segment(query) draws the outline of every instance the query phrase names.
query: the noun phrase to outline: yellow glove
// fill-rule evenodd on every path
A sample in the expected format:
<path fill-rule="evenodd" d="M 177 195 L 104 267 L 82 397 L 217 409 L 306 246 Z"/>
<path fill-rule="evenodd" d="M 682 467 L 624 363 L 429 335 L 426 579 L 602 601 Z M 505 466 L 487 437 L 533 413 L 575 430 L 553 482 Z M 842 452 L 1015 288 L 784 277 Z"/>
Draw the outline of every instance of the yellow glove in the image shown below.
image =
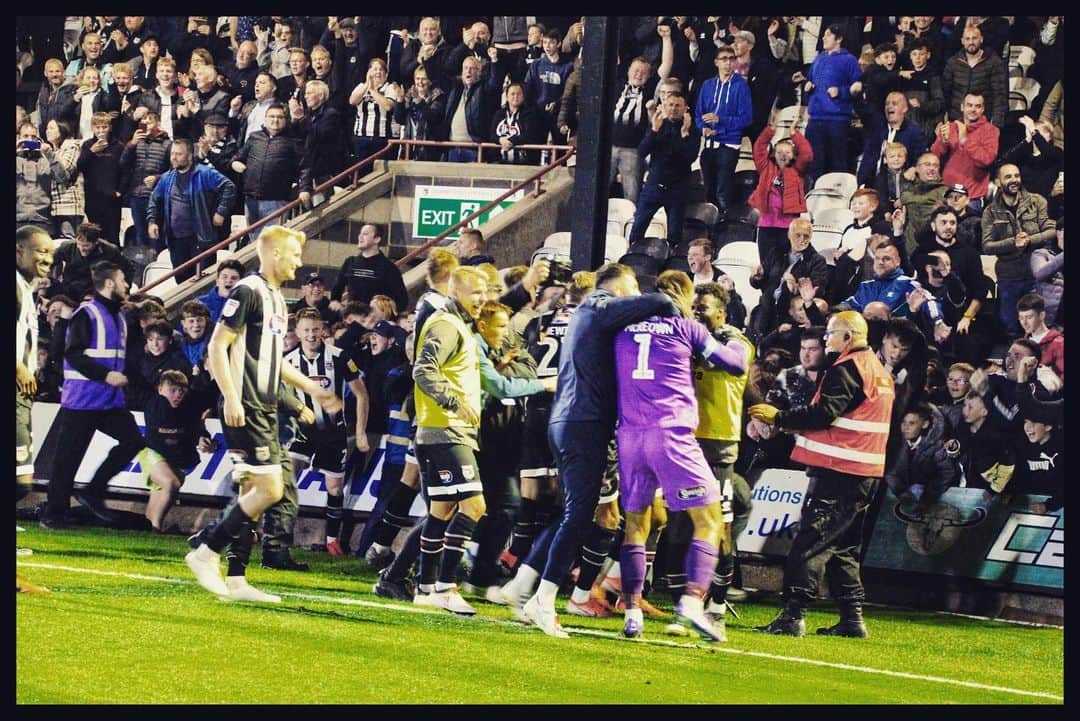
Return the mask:
<path fill-rule="evenodd" d="M 1011 479 L 1015 468 L 1013 465 L 1005 465 L 1000 463 L 996 463 L 982 474 L 983 478 L 990 484 L 995 493 L 1001 493 Z"/>
<path fill-rule="evenodd" d="M 764 403 L 752 405 L 749 409 L 749 413 L 752 418 L 759 420 L 771 425 L 775 423 L 780 409 L 770 404 Z"/>

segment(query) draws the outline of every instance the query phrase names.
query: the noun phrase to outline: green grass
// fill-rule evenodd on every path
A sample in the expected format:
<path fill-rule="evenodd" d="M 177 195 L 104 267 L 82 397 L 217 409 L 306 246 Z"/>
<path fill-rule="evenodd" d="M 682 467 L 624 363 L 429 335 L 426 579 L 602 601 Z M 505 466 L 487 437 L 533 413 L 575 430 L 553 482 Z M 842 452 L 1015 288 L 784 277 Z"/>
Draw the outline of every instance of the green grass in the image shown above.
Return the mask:
<path fill-rule="evenodd" d="M 776 605 L 740 604 L 741 620 L 728 619 L 729 644 L 713 648 L 664 636 L 664 622 L 646 620 L 647 644 L 620 640 L 621 618 L 587 619 L 561 614 L 565 626 L 593 633 L 559 641 L 511 622 L 509 610 L 477 601 L 479 618 L 465 619 L 384 601 L 370 593 L 374 577 L 359 560 L 332 561 L 324 555 L 295 552 L 313 565 L 311 574 L 249 569 L 252 584 L 283 595 L 282 605 L 224 604 L 196 585 L 183 562 L 186 546 L 181 538 L 92 530 L 48 532 L 30 528 L 17 539 L 35 555 L 20 558 L 20 571 L 54 591 L 48 596 L 17 595 L 17 702 L 33 704 L 250 703 L 891 703 L 1058 703 L 1055 699 L 936 681 L 803 663 L 808 660 L 1063 696 L 1063 631 L 902 610 L 871 608 L 867 617 L 872 637 L 866 641 L 809 636 L 803 639 L 765 636 L 750 630 L 775 616 Z M 833 610 L 824 607 L 807 615 L 809 630 L 834 622 Z M 173 583 L 129 575 L 175 579 Z"/>

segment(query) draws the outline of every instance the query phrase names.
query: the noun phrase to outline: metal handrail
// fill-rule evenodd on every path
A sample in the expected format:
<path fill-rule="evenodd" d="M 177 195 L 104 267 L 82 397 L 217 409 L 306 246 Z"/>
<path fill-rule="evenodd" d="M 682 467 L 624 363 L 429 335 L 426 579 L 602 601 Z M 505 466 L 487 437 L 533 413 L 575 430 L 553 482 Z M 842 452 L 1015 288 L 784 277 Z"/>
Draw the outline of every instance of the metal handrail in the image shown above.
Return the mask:
<path fill-rule="evenodd" d="M 440 242 L 457 230 L 467 226 L 469 222 L 495 207 L 505 199 L 522 189 L 532 182 L 536 182 L 537 186 L 534 196 L 539 195 L 540 178 L 555 168 L 565 164 L 575 152 L 574 147 L 568 147 L 567 152 L 500 195 L 427 242 L 411 251 L 394 263 L 399 268 L 403 267 L 406 263 Z"/>
<path fill-rule="evenodd" d="M 298 197 L 264 217 L 237 231 L 189 259 L 166 274 L 139 289 L 142 294 L 174 277 L 177 273 L 195 265 L 195 274 L 191 280 L 196 281 L 203 277 L 202 261 L 209 257 L 216 257 L 216 253 L 258 228 L 301 207 L 301 203 Z M 390 139 L 388 145 L 313 188 L 312 194 L 323 192 L 347 176 L 353 176 L 346 189 L 351 189 L 360 184 L 359 173 L 360 169 L 390 152 L 392 148 L 403 146 L 407 149 L 405 161 L 409 159 L 409 149 L 411 145 L 441 147 L 465 147 L 478 149 L 477 156 L 481 157 L 480 148 L 501 148 L 500 144 L 447 141 L 432 141 L 405 139 Z M 547 167 L 541 172 L 535 174 L 495 202 L 499 202 L 534 180 L 537 184 L 536 194 L 539 194 L 539 178 L 551 169 L 560 165 L 573 154 L 572 146 L 550 145 L 523 145 L 514 146 L 523 150 L 569 150 L 565 157 Z M 462 225 L 460 223 L 421 248 L 426 250 L 436 241 L 442 239 Z M 399 267 L 406 258 L 416 257 L 411 253 L 398 262 Z M 474 215 L 464 219 L 466 223 L 473 219 Z M 481 212 L 491 209 L 492 205 L 484 207 Z"/>

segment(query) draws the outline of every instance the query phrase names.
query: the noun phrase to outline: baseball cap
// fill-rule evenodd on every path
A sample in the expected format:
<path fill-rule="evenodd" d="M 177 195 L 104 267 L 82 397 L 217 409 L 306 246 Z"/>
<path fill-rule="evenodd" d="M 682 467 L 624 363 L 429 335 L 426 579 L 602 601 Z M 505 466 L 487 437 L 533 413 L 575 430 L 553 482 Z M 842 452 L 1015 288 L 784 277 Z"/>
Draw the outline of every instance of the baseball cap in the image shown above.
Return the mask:
<path fill-rule="evenodd" d="M 303 285 L 308 285 L 316 282 L 325 284 L 319 273 L 315 272 L 311 272 L 304 280 Z"/>
<path fill-rule="evenodd" d="M 961 195 L 968 196 L 969 194 L 967 189 L 964 185 L 960 183 L 956 183 L 949 186 L 945 194 L 946 196 L 952 193 L 957 193 Z"/>
<path fill-rule="evenodd" d="M 345 17 L 340 20 L 337 27 L 342 28 L 355 27 L 355 20 L 351 17 Z"/>
<path fill-rule="evenodd" d="M 208 115 L 208 116 L 204 121 L 204 125 L 224 126 L 228 126 L 228 121 L 225 115 L 221 113 L 216 112 Z"/>
<path fill-rule="evenodd" d="M 734 39 L 739 39 L 749 43 L 753 46 L 756 42 L 756 38 L 752 32 L 743 30 L 743 31 L 736 32 L 733 36 Z"/>
<path fill-rule="evenodd" d="M 373 328 L 372 331 L 388 339 L 394 339 L 399 343 L 403 343 L 407 334 L 404 329 L 385 320 L 379 320 Z"/>

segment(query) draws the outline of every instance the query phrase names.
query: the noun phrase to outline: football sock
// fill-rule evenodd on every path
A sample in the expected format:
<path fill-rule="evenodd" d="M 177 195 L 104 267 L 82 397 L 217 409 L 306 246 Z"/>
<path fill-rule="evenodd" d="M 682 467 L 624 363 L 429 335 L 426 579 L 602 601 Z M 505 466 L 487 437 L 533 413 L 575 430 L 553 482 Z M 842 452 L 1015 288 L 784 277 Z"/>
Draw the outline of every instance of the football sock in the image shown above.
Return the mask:
<path fill-rule="evenodd" d="M 433 585 L 439 574 L 439 567 L 444 545 L 444 535 L 449 521 L 428 515 L 423 522 L 422 526 L 423 530 L 420 537 L 420 584 L 427 586 Z"/>
<path fill-rule="evenodd" d="M 227 575 L 231 577 L 244 577 L 250 558 L 254 541 L 254 522 L 249 521 L 234 540 L 230 542 L 226 548 L 226 558 L 228 566 Z"/>
<path fill-rule="evenodd" d="M 445 528 L 444 545 L 441 570 L 438 579 L 440 586 L 454 584 L 457 567 L 472 536 L 478 522 L 467 515 L 459 511 L 452 518 Z"/>
<path fill-rule="evenodd" d="M 712 600 L 718 604 L 723 604 L 726 600 L 728 588 L 731 586 L 734 575 L 734 565 L 735 557 L 733 553 L 731 554 L 720 554 L 718 562 L 714 573 L 710 592 Z"/>
<path fill-rule="evenodd" d="M 251 518 L 246 514 L 238 503 L 233 503 L 225 512 L 219 520 L 202 534 L 202 541 L 217 554 L 232 540 L 236 538 L 245 525 L 253 522 Z"/>
<path fill-rule="evenodd" d="M 384 546 L 391 546 L 398 533 L 412 525 L 409 512 L 419 491 L 399 482 L 390 492 L 393 494 L 383 514 L 374 536 L 374 542 Z"/>
<path fill-rule="evenodd" d="M 411 529 L 394 560 L 384 573 L 386 579 L 400 582 L 405 580 L 420 553 L 421 543 L 421 538 L 424 528 L 424 522 L 419 522 Z"/>
<path fill-rule="evenodd" d="M 529 550 L 539 530 L 536 521 L 538 504 L 537 500 L 523 497 L 512 532 L 512 538 L 509 552 L 518 558 L 522 558 Z"/>
<path fill-rule="evenodd" d="M 617 531 L 606 529 L 594 523 L 589 537 L 583 546 L 581 552 L 581 563 L 576 587 L 587 590 L 591 588 L 596 579 L 617 535 Z"/>
<path fill-rule="evenodd" d="M 622 595 L 625 606 L 629 609 L 637 607 L 643 590 L 646 568 L 646 553 L 644 545 L 623 543 L 620 553 Z"/>
<path fill-rule="evenodd" d="M 693 539 L 690 544 L 685 563 L 687 582 L 686 592 L 699 598 L 704 596 L 708 591 L 717 563 L 717 547 L 698 539 Z"/>
<path fill-rule="evenodd" d="M 336 540 L 340 534 L 343 515 L 343 494 L 334 495 L 328 493 L 326 503 L 326 534 L 327 541 Z"/>

